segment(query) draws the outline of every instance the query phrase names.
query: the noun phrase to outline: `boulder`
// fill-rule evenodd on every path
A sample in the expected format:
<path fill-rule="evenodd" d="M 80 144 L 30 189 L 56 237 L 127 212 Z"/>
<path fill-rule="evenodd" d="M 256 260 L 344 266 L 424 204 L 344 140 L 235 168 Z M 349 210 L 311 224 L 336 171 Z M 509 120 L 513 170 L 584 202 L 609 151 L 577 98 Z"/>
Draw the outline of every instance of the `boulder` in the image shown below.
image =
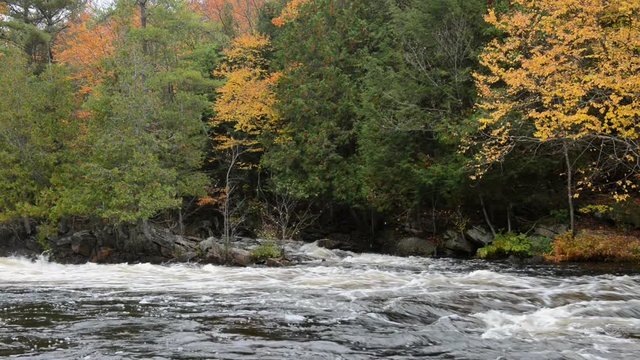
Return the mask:
<path fill-rule="evenodd" d="M 551 225 L 539 225 L 534 228 L 534 234 L 540 236 L 552 239 L 558 236 L 567 232 L 569 228 L 565 225 L 559 224 L 553 224 Z"/>
<path fill-rule="evenodd" d="M 198 243 L 198 247 L 199 251 L 203 254 L 206 254 L 210 249 L 219 244 L 219 240 L 213 237 L 210 237 Z"/>
<path fill-rule="evenodd" d="M 250 252 L 246 250 L 242 249 L 234 248 L 230 248 L 228 256 L 229 261 L 232 265 L 243 266 L 249 266 L 252 262 L 252 257 Z"/>
<path fill-rule="evenodd" d="M 71 248 L 74 253 L 81 255 L 88 258 L 92 255 L 94 250 L 96 246 L 96 239 L 94 235 L 89 231 L 79 231 L 81 232 L 74 233 L 71 237 Z"/>
<path fill-rule="evenodd" d="M 437 247 L 434 243 L 425 239 L 414 237 L 407 237 L 409 238 L 404 238 L 398 241 L 396 245 L 396 254 L 403 256 L 433 256 L 436 252 Z"/>
<path fill-rule="evenodd" d="M 485 246 L 489 244 L 494 240 L 494 236 L 491 232 L 480 226 L 475 226 L 470 229 L 466 231 L 466 237 L 480 246 Z"/>
<path fill-rule="evenodd" d="M 342 244 L 340 241 L 332 239 L 324 238 L 326 239 L 321 239 L 316 241 L 316 245 L 319 247 L 325 248 L 330 250 L 339 248 Z"/>
<path fill-rule="evenodd" d="M 452 230 L 448 230 L 444 236 L 444 240 L 443 248 L 450 250 L 454 253 L 464 255 L 470 255 L 474 254 L 477 248 L 473 243 L 464 236 L 458 232 Z"/>

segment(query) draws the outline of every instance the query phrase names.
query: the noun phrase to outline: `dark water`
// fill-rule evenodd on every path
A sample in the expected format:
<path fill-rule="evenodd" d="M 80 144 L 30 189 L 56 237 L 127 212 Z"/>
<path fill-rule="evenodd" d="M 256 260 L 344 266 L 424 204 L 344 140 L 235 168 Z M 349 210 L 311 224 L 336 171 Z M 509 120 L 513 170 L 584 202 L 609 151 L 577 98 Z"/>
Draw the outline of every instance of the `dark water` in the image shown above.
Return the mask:
<path fill-rule="evenodd" d="M 16 258 L 0 258 L 0 357 L 6 356 L 48 359 L 204 359 L 422 359 L 640 359 L 640 274 L 596 274 L 592 269 L 543 267 L 523 268 L 469 261 L 405 258 L 377 255 L 355 255 L 342 258 L 309 245 L 304 251 L 326 259 L 291 268 L 231 268 L 211 266 L 95 265 L 68 266 Z"/>

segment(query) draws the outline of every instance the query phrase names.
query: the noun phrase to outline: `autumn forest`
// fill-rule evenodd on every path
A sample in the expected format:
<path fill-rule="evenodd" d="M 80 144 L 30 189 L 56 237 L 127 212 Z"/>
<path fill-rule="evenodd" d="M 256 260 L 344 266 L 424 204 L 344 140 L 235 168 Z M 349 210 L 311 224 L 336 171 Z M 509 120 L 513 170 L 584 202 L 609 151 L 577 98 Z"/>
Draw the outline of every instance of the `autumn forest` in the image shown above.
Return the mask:
<path fill-rule="evenodd" d="M 414 236 L 437 245 L 439 253 L 467 256 L 540 255 L 557 260 L 640 259 L 640 2 L 636 0 L 121 0 L 93 3 L 82 0 L 0 0 L 0 222 L 4 232 L 20 239 L 31 238 L 46 250 L 49 240 L 74 231 L 107 229 L 130 239 L 156 229 L 191 237 L 294 239 L 312 240 L 330 238 L 345 248 L 394 252 L 396 240 Z M 468 250 L 450 238 L 472 236 L 471 229 L 491 237 Z"/>

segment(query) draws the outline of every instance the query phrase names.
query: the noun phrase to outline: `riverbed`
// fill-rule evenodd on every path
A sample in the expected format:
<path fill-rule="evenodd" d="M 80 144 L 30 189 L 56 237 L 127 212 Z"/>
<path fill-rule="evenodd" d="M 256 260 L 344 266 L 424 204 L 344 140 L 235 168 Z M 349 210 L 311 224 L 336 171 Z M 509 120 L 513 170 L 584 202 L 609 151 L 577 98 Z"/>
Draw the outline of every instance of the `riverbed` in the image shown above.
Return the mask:
<path fill-rule="evenodd" d="M 34 262 L 23 258 L 0 258 L 0 355 L 44 359 L 364 359 L 386 358 L 391 359 L 640 359 L 640 274 L 632 271 L 607 273 L 578 267 L 539 266 L 525 267 L 469 260 L 407 258 L 370 254 L 321 254 L 301 265 L 281 268 L 258 267 L 240 268 L 190 264 L 158 265 L 62 265 L 48 262 L 44 257 Z"/>

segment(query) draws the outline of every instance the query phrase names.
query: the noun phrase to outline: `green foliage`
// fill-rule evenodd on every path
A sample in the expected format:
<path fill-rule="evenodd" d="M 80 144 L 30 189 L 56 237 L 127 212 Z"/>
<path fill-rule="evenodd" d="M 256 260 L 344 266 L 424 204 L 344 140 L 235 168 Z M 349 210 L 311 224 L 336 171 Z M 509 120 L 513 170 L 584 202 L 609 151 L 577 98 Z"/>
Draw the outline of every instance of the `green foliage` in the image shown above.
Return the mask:
<path fill-rule="evenodd" d="M 524 234 L 505 233 L 496 235 L 493 243 L 477 250 L 477 257 L 484 259 L 493 259 L 511 256 L 524 257 L 528 257 L 547 254 L 552 250 L 551 246 L 552 240 L 544 237 L 530 237 Z"/>
<path fill-rule="evenodd" d="M 105 61 L 112 74 L 84 105 L 91 115 L 84 132 L 75 145 L 73 156 L 74 162 L 55 178 L 55 188 L 49 194 L 49 200 L 53 205 L 52 218 L 57 219 L 69 216 L 81 216 L 95 218 L 111 223 L 133 223 L 150 218 L 165 210 L 179 208 L 183 197 L 203 195 L 210 180 L 200 171 L 204 160 L 206 141 L 206 129 L 201 117 L 210 104 L 206 96 L 212 91 L 214 83 L 210 78 L 210 68 L 216 60 L 213 50 L 216 38 L 215 30 L 202 23 L 181 1 L 164 1 L 149 9 L 147 28 L 126 28 L 114 56 Z M 118 6 L 128 6 L 122 2 Z"/>
<path fill-rule="evenodd" d="M 268 259 L 278 258 L 282 256 L 282 252 L 279 246 L 274 242 L 268 241 L 270 242 L 265 242 L 261 244 L 257 247 L 251 251 L 251 256 L 256 262 L 264 261 Z"/>
<path fill-rule="evenodd" d="M 593 205 L 588 205 L 583 207 L 578 210 L 579 213 L 587 215 L 592 215 L 601 216 L 609 213 L 613 211 L 613 207 L 606 205 L 595 205 L 591 204 Z"/>
<path fill-rule="evenodd" d="M 76 126 L 69 121 L 73 108 L 73 95 L 71 87 L 60 68 L 54 67 L 39 75 L 32 75 L 24 55 L 12 50 L 5 52 L 0 61 L 0 83 L 8 85 L 0 88 L 0 221 L 11 221 L 19 218 L 38 217 L 45 215 L 48 209 L 43 202 L 43 194 L 50 187 L 52 178 L 66 160 L 69 145 L 77 132 Z"/>

